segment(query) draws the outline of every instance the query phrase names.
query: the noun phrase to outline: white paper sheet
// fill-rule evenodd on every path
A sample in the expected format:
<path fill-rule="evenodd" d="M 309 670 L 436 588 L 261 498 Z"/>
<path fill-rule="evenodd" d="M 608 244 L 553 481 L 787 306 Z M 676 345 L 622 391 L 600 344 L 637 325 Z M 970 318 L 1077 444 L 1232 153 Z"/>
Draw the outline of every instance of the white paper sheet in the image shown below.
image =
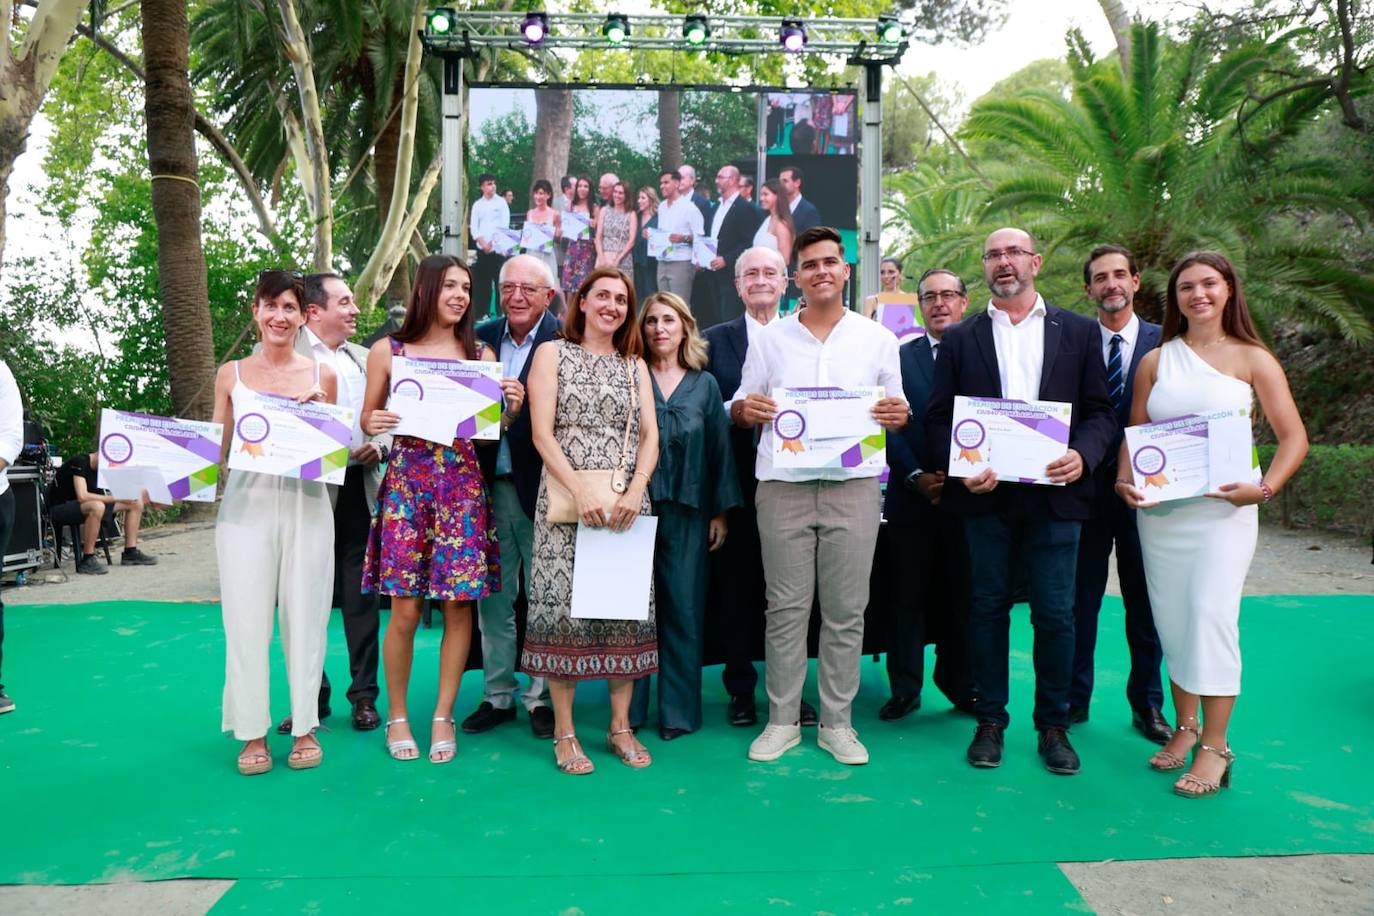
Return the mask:
<path fill-rule="evenodd" d="M 711 269 L 711 262 L 717 257 L 718 247 L 718 241 L 708 236 L 695 236 L 693 243 L 693 263 L 700 268 Z"/>
<path fill-rule="evenodd" d="M 152 467 L 141 467 L 122 466 L 103 469 L 110 494 L 119 500 L 142 501 L 145 490 L 151 502 L 160 505 L 169 506 L 173 504 L 174 500 L 161 471 Z"/>
<path fill-rule="evenodd" d="M 652 579 L 657 517 L 640 515 L 625 532 L 614 532 L 607 528 L 593 529 L 579 524 L 576 537 L 570 614 L 572 618 L 593 619 L 647 620 Z"/>

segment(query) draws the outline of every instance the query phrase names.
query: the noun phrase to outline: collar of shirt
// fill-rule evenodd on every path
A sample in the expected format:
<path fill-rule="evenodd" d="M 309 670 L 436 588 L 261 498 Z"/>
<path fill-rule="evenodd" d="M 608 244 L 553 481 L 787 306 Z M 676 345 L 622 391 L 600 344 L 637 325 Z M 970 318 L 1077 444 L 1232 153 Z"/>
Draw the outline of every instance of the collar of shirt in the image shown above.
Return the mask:
<path fill-rule="evenodd" d="M 987 309 L 989 316 L 997 323 L 1005 327 L 1018 329 L 1025 325 L 1032 319 L 1037 317 L 1042 318 L 1047 314 L 1047 308 L 1042 296 L 1037 294 L 1035 302 L 1030 310 L 1021 322 L 1013 324 L 1008 313 L 1000 309 L 990 300 Z"/>
<path fill-rule="evenodd" d="M 802 199 L 802 195 L 799 194 L 796 198 L 791 200 L 789 203 L 789 208 L 790 212 L 795 212 L 799 204 Z"/>
<path fill-rule="evenodd" d="M 726 215 L 729 209 L 738 196 L 738 191 L 725 198 L 721 201 L 713 215 L 711 230 L 711 237 L 718 238 Z"/>
<path fill-rule="evenodd" d="M 500 342 L 498 355 L 502 364 L 504 377 L 517 378 L 523 369 L 541 325 L 547 315 L 546 311 L 525 336 L 523 342 L 517 343 L 511 333 L 508 319 Z"/>
<path fill-rule="evenodd" d="M 1140 318 L 1133 313 L 1125 326 L 1118 332 L 1112 331 L 1099 321 L 1099 328 L 1104 348 L 1104 353 L 1108 352 L 1112 337 L 1117 333 L 1121 334 L 1123 351 L 1133 348 L 1138 337 L 1140 324 Z"/>

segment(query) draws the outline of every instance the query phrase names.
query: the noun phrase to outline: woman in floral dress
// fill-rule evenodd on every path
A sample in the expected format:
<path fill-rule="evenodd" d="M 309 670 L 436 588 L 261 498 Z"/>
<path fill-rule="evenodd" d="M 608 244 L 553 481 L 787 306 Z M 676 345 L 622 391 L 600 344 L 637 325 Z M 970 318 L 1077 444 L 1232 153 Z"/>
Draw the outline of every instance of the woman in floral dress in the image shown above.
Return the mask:
<path fill-rule="evenodd" d="M 576 180 L 573 200 L 567 212 L 583 216 L 591 227 L 585 238 L 575 238 L 569 229 L 564 228 L 562 237 L 569 239 L 563 265 L 562 287 L 566 296 L 572 295 L 591 271 L 596 267 L 596 244 L 593 237 L 598 211 L 591 197 L 592 187 L 590 178 L 583 176 Z"/>

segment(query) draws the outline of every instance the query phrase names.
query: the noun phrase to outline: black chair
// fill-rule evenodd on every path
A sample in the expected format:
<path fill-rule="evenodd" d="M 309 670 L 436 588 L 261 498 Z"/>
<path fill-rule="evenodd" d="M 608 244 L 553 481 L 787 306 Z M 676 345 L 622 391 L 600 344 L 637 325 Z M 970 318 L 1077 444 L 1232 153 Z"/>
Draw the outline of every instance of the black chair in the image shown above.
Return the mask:
<path fill-rule="evenodd" d="M 60 568 L 63 552 L 64 532 L 70 532 L 74 561 L 80 559 L 83 523 L 80 519 L 74 522 L 67 518 L 65 523 L 53 517 L 52 510 L 64 504 L 54 504 L 54 494 L 50 488 L 46 501 L 49 520 L 52 524 L 54 537 L 54 569 Z M 118 519 L 113 510 L 113 505 L 108 505 L 104 516 L 97 541 L 97 545 L 103 552 L 107 565 L 112 564 L 112 557 L 109 544 L 112 539 L 123 537 Z"/>

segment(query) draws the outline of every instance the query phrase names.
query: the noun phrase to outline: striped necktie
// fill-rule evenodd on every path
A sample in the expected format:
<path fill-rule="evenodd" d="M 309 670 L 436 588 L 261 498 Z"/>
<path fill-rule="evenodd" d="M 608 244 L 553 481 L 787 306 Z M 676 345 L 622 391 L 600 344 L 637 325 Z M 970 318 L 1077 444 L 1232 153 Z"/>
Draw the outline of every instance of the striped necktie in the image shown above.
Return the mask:
<path fill-rule="evenodd" d="M 1119 410 L 1124 399 L 1125 385 L 1121 351 L 1122 335 L 1114 334 L 1110 341 L 1109 356 L 1107 366 L 1107 381 L 1111 403 L 1114 409 Z"/>

